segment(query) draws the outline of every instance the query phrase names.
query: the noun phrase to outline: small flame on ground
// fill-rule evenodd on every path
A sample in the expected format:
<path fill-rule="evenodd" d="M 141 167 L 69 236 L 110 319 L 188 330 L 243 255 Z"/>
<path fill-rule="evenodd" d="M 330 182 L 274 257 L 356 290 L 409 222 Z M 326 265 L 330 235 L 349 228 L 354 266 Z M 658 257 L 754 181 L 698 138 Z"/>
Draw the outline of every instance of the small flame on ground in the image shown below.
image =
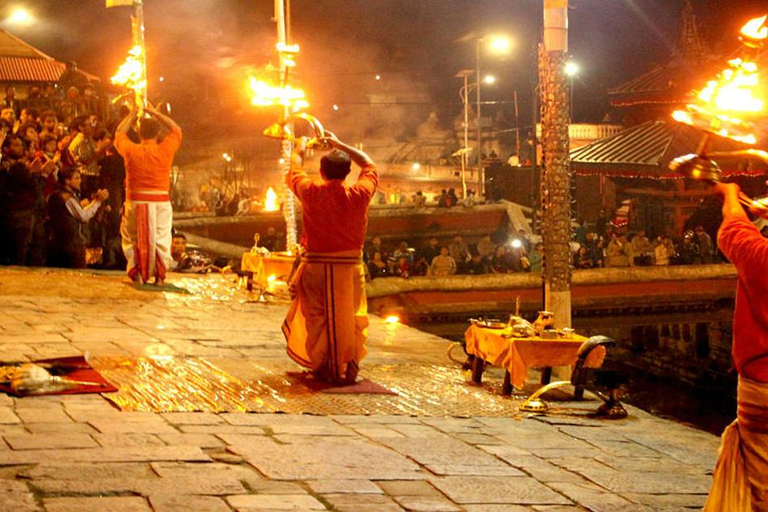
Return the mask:
<path fill-rule="evenodd" d="M 269 187 L 266 193 L 266 197 L 264 211 L 279 211 L 278 197 L 275 191 L 272 187 Z"/>
<path fill-rule="evenodd" d="M 400 320 L 399 316 L 395 315 L 390 315 L 385 318 L 385 323 L 390 324 L 396 324 L 400 322 Z"/>

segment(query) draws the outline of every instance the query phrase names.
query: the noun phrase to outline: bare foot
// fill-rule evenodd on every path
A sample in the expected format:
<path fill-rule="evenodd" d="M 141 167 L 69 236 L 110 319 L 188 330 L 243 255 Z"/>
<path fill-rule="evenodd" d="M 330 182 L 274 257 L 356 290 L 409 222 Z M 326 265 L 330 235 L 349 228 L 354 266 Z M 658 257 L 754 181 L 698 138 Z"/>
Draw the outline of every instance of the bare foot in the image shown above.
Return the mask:
<path fill-rule="evenodd" d="M 154 285 L 160 287 L 164 285 L 165 281 L 162 279 L 156 278 L 154 282 Z"/>

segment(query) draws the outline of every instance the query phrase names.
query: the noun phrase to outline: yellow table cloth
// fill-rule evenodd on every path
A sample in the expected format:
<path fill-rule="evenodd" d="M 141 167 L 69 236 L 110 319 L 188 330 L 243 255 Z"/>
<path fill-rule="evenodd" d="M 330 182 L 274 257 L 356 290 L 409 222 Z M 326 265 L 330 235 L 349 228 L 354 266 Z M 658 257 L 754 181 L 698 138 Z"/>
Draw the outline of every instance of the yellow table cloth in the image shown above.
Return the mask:
<path fill-rule="evenodd" d="M 288 253 L 279 252 L 262 255 L 263 254 L 247 252 L 243 254 L 241 262 L 241 270 L 252 274 L 259 287 L 266 288 L 269 282 L 269 276 L 275 276 L 275 280 L 286 281 L 290 275 L 295 260 L 295 256 Z"/>
<path fill-rule="evenodd" d="M 589 338 L 574 334 L 569 338 L 547 339 L 536 337 L 515 338 L 510 336 L 512 332 L 510 328 L 500 329 L 483 328 L 473 323 L 465 333 L 466 347 L 467 353 L 494 365 L 505 368 L 509 374 L 511 384 L 518 389 L 522 389 L 527 379 L 528 369 L 534 367 L 568 366 L 575 364 L 579 347 Z M 592 367 L 601 367 L 605 354 L 605 347 L 598 347 L 588 356 L 585 366 Z"/>

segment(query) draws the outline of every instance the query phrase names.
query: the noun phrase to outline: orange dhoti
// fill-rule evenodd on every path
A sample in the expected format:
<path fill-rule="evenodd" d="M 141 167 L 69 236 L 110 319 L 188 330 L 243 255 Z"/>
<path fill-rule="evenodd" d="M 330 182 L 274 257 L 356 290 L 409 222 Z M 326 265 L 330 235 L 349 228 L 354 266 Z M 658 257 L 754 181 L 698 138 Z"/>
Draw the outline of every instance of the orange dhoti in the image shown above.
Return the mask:
<path fill-rule="evenodd" d="M 745 511 L 760 512 L 768 512 L 768 384 L 756 382 L 740 377 L 738 387 L 738 411 L 737 420 L 727 427 L 723 434 L 719 457 L 713 477 L 713 484 L 704 511 L 709 512 Z"/>
<path fill-rule="evenodd" d="M 364 270 L 359 250 L 330 253 L 307 253 L 303 255 L 291 283 L 295 296 L 283 325 L 283 332 L 287 341 L 287 353 L 297 363 L 312 370 L 323 379 L 338 383 L 355 379 L 359 362 L 368 354 L 365 346 L 368 325 Z"/>

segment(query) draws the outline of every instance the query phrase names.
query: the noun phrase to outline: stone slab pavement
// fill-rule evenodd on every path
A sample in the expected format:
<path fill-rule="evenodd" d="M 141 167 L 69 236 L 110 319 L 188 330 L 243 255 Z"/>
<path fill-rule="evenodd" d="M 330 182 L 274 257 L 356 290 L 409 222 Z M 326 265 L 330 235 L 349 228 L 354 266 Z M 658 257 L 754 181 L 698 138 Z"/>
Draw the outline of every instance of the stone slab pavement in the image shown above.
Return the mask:
<path fill-rule="evenodd" d="M 16 399 L 0 393 L 0 511 L 95 512 L 195 511 L 204 512 L 336 511 L 341 512 L 525 512 L 699 510 L 706 499 L 719 441 L 717 437 L 630 408 L 630 419 L 614 422 L 564 416 L 473 418 L 392 416 L 176 413 L 121 412 L 98 394 Z M 195 291 L 190 295 L 144 292 L 129 287 L 118 274 L 5 268 L 0 269 L 0 356 L 4 362 L 83 354 L 164 355 L 193 354 L 235 359 L 284 358 L 279 327 L 286 303 L 263 304 L 248 302 L 226 277 L 173 278 L 171 282 Z M 372 317 L 369 361 L 399 357 L 447 365 L 446 341 L 401 325 L 393 339 L 381 319 Z"/>

